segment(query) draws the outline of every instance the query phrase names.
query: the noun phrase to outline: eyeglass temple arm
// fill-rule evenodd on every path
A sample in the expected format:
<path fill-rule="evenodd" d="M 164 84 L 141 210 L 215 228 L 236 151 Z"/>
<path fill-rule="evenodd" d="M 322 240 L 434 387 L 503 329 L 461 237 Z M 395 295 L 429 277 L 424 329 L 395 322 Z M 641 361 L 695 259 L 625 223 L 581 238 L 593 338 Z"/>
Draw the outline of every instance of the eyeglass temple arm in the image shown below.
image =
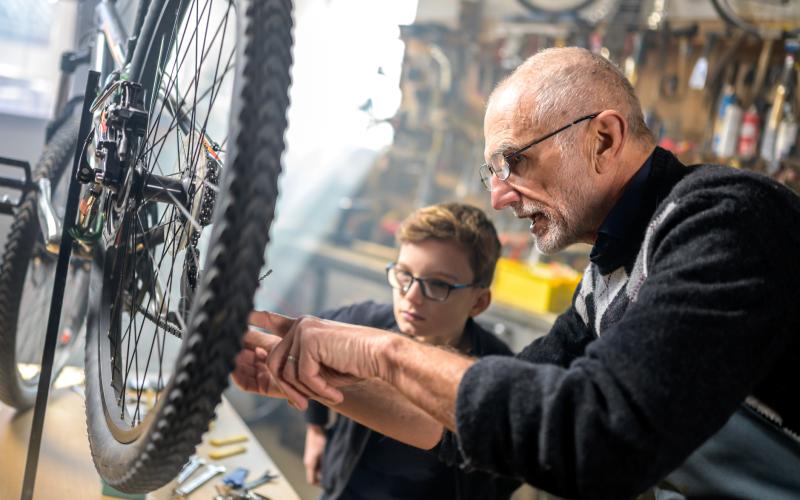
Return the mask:
<path fill-rule="evenodd" d="M 534 141 L 523 148 L 518 150 L 514 154 L 515 156 L 527 150 L 533 146 L 540 143 L 561 132 L 583 121 L 588 119 L 592 119 L 599 115 L 599 113 L 594 113 L 592 114 L 583 116 L 564 126 Z"/>

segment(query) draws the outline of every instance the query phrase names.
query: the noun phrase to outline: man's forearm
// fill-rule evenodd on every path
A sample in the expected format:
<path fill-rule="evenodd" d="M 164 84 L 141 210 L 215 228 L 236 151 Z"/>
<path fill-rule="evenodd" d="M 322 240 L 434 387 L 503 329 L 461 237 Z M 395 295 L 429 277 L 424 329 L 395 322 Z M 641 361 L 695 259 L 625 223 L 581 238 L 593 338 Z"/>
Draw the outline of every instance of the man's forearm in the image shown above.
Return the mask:
<path fill-rule="evenodd" d="M 455 431 L 455 414 L 457 393 L 460 382 L 468 368 L 473 364 L 474 360 L 459 354 L 399 336 L 392 336 L 388 342 L 384 342 L 376 354 L 381 360 L 379 378 L 391 386 L 413 404 L 434 418 L 447 429 Z"/>
<path fill-rule="evenodd" d="M 350 386 L 341 388 L 344 398 L 343 403 L 330 407 L 336 411 L 380 433 L 409 445 L 424 449 L 431 449 L 439 442 L 443 429 L 441 424 L 435 419 L 409 401 L 399 392 L 385 382 L 377 379 L 369 379 Z"/>

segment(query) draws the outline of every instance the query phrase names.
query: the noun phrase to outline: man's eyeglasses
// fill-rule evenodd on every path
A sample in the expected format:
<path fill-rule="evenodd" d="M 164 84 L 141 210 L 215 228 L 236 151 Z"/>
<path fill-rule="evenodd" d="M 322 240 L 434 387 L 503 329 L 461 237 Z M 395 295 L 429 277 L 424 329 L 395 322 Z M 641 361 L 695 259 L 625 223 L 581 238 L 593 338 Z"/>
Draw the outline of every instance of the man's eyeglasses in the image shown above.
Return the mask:
<path fill-rule="evenodd" d="M 387 280 L 392 287 L 399 290 L 403 296 L 408 292 L 415 281 L 418 282 L 424 297 L 432 300 L 441 302 L 446 300 L 452 290 L 474 287 L 477 283 L 467 284 L 451 284 L 439 279 L 417 277 L 406 271 L 396 267 L 396 263 L 392 262 L 386 266 Z"/>
<path fill-rule="evenodd" d="M 509 153 L 496 153 L 491 156 L 489 162 L 484 164 L 479 167 L 479 173 L 482 184 L 486 190 L 492 191 L 491 180 L 492 175 L 503 181 L 507 180 L 510 174 L 512 163 L 518 162 L 521 154 L 533 146 L 540 143 L 577 124 L 583 121 L 592 119 L 599 115 L 599 113 L 594 113 L 579 118 L 566 125 L 554 131 L 535 139 L 523 147 Z"/>

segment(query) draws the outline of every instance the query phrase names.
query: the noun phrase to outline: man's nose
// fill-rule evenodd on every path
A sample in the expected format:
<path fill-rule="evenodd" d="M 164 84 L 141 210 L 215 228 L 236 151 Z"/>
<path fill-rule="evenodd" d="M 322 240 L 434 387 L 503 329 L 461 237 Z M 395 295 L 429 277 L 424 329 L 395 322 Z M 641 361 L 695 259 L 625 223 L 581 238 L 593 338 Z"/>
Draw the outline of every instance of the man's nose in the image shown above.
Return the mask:
<path fill-rule="evenodd" d="M 492 190 L 491 193 L 491 205 L 496 210 L 501 210 L 511 204 L 521 200 L 519 193 L 506 182 L 492 176 L 491 181 Z"/>

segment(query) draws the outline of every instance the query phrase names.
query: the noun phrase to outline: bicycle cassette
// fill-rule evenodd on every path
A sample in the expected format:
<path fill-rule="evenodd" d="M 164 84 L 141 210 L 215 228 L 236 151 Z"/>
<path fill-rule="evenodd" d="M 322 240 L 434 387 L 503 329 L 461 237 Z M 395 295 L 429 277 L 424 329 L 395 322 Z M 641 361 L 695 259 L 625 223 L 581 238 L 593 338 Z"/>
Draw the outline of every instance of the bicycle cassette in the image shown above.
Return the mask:
<path fill-rule="evenodd" d="M 184 185 L 188 185 L 188 198 L 190 202 L 188 209 L 190 217 L 184 214 L 184 225 L 175 224 L 175 230 L 181 233 L 175 235 L 179 240 L 179 250 L 184 249 L 188 245 L 196 246 L 203 228 L 210 225 L 218 192 L 218 184 L 222 170 L 222 164 L 218 148 L 214 146 L 206 139 L 196 134 L 195 139 L 200 140 L 203 151 L 202 157 L 197 163 L 197 167 L 192 177 L 185 179 Z"/>

